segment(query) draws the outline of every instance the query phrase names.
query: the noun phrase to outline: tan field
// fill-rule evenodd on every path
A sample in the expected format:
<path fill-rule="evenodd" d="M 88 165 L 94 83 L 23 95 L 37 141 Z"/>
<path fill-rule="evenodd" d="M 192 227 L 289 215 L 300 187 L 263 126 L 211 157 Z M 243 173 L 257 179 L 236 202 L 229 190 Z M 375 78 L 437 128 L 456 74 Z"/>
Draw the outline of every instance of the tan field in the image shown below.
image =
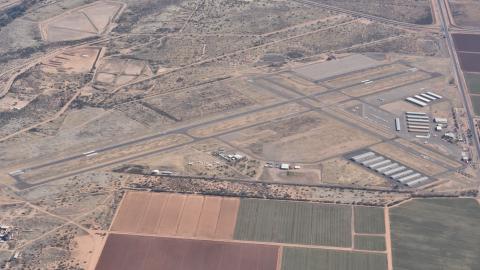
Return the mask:
<path fill-rule="evenodd" d="M 108 31 L 108 26 L 118 14 L 122 8 L 122 4 L 115 2 L 107 2 L 100 1 L 68 11 L 58 16 L 49 19 L 40 23 L 41 32 L 43 39 L 52 42 L 80 39 L 102 34 L 106 31 Z"/>
<path fill-rule="evenodd" d="M 307 113 L 304 114 L 257 127 L 251 128 L 225 136 L 225 138 L 232 141 L 232 143 L 248 151 L 257 156 L 261 156 L 264 160 L 275 160 L 305 162 L 310 163 L 351 151 L 379 142 L 379 140 L 330 117 L 316 113 Z M 302 132 L 297 134 L 292 133 L 293 130 L 302 130 Z"/>
<path fill-rule="evenodd" d="M 205 137 L 227 132 L 232 131 L 236 129 L 248 127 L 250 125 L 256 124 L 287 116 L 294 114 L 299 113 L 306 110 L 306 108 L 296 104 L 288 104 L 288 105 L 277 107 L 238 117 L 223 121 L 223 122 L 207 125 L 197 128 L 190 130 L 189 133 L 190 135 L 198 137 Z"/>
<path fill-rule="evenodd" d="M 154 234 L 164 236 L 175 236 L 196 237 L 204 239 L 232 239 L 240 200 L 232 198 L 191 195 L 170 194 L 166 193 L 152 193 L 128 192 L 125 196 L 122 202 L 115 219 L 112 224 L 111 230 L 121 232 Z"/>

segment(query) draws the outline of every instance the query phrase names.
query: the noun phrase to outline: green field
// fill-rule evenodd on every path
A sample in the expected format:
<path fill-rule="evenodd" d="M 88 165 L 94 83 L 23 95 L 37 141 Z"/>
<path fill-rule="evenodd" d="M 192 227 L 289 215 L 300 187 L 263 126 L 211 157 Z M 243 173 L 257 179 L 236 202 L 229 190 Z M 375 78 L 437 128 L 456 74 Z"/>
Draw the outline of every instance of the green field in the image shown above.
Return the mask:
<path fill-rule="evenodd" d="M 480 116 L 480 96 L 478 96 L 470 95 L 473 106 L 474 111 L 477 116 Z"/>
<path fill-rule="evenodd" d="M 374 207 L 355 206 L 354 211 L 354 227 L 356 233 L 369 233 L 376 234 L 376 233 L 380 234 L 385 233 L 384 208 Z"/>
<path fill-rule="evenodd" d="M 387 260 L 385 254 L 355 252 L 315 249 L 293 248 L 284 248 L 282 260 L 282 270 L 387 270 Z"/>
<path fill-rule="evenodd" d="M 394 270 L 410 270 L 414 269 L 431 270 L 443 269 L 448 270 L 469 270 L 480 269 L 480 205 L 473 199 L 417 199 L 390 209 L 392 241 Z"/>
<path fill-rule="evenodd" d="M 351 207 L 347 206 L 326 204 L 299 202 L 269 200 L 249 199 L 242 199 L 236 225 L 234 238 L 240 240 L 286 243 L 294 243 L 312 245 L 318 245 L 347 247 L 351 247 Z"/>
<path fill-rule="evenodd" d="M 467 83 L 468 88 L 470 92 L 476 94 L 480 94 L 480 74 L 474 73 L 465 73 L 465 79 Z"/>
<path fill-rule="evenodd" d="M 384 236 L 356 235 L 354 241 L 354 245 L 355 249 L 365 250 L 384 251 L 386 250 L 386 245 L 385 238 Z"/>

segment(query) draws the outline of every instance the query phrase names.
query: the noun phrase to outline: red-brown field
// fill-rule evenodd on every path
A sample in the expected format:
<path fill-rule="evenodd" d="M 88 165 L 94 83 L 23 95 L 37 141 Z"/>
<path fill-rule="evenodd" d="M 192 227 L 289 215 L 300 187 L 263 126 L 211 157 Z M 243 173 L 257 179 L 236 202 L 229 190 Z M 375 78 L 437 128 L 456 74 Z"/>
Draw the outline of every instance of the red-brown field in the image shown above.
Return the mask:
<path fill-rule="evenodd" d="M 123 201 L 111 228 L 112 231 L 154 234 L 166 236 L 182 236 L 206 238 L 221 239 L 232 239 L 240 200 L 233 198 L 177 194 L 129 192 L 125 196 Z"/>
<path fill-rule="evenodd" d="M 453 35 L 455 46 L 458 51 L 473 52 L 480 52 L 480 35 L 466 34 L 453 34 Z"/>
<path fill-rule="evenodd" d="M 457 52 L 460 62 L 462 70 L 468 72 L 480 72 L 480 53 Z"/>
<path fill-rule="evenodd" d="M 116 234 L 110 234 L 108 238 L 96 268 L 98 270 L 129 270 L 133 269 L 152 270 L 231 270 L 276 270 L 278 255 L 278 247 L 270 245 L 231 243 L 215 241 L 166 238 L 147 236 Z"/>

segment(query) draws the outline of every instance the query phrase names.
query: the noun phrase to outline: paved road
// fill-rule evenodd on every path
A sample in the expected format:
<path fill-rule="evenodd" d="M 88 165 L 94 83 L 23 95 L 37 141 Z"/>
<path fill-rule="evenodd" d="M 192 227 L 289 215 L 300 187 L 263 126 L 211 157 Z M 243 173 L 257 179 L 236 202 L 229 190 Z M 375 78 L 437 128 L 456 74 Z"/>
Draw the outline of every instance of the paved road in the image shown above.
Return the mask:
<path fill-rule="evenodd" d="M 473 135 L 473 139 L 477 155 L 478 158 L 480 154 L 480 144 L 479 137 L 472 114 L 472 110 L 468 90 L 465 85 L 461 71 L 460 64 L 456 53 L 454 44 L 452 36 L 449 29 L 451 24 L 448 18 L 448 11 L 445 0 L 437 0 L 438 2 L 441 26 L 444 33 L 447 45 L 452 61 L 453 69 L 457 83 L 459 89 L 462 96 L 463 102 L 465 107 L 469 125 Z"/>
<path fill-rule="evenodd" d="M 325 9 L 339 12 L 351 15 L 351 16 L 370 19 L 370 20 L 392 25 L 399 26 L 406 28 L 431 31 L 438 32 L 438 28 L 433 25 L 422 25 L 404 22 L 394 20 L 374 15 L 368 14 L 339 7 L 325 4 L 314 1 L 308 0 L 293 0 L 296 2 L 308 5 L 315 6 Z"/>

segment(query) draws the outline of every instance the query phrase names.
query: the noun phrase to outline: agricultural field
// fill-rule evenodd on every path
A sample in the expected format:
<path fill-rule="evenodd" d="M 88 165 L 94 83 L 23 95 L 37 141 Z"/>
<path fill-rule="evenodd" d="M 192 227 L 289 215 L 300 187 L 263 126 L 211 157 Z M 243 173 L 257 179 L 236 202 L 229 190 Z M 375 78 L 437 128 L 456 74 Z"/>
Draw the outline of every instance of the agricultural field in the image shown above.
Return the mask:
<path fill-rule="evenodd" d="M 150 234 L 174 236 L 184 236 L 215 239 L 232 239 L 239 205 L 239 200 L 234 198 L 209 197 L 190 195 L 183 195 L 160 193 L 154 193 L 146 194 L 139 192 L 129 192 L 126 196 L 111 228 L 112 231 Z"/>
<path fill-rule="evenodd" d="M 376 207 L 370 207 L 354 206 L 354 227 L 355 233 L 374 234 L 385 234 L 384 209 Z"/>
<path fill-rule="evenodd" d="M 480 35 L 470 34 L 454 34 L 453 37 L 455 46 L 458 51 L 465 52 L 480 52 L 480 50 L 478 46 L 480 43 Z"/>
<path fill-rule="evenodd" d="M 480 14 L 480 2 L 473 0 L 449 0 L 450 7 L 456 25 L 462 26 L 473 27 L 480 27 L 480 20 L 477 15 Z"/>
<path fill-rule="evenodd" d="M 82 39 L 102 34 L 107 31 L 110 24 L 118 14 L 122 7 L 122 4 L 115 2 L 107 2 L 99 1 L 88 5 L 74 9 L 55 17 L 45 20 L 40 23 L 41 34 L 43 39 L 50 42 L 54 42 L 70 40 Z"/>
<path fill-rule="evenodd" d="M 136 269 L 140 264 L 146 270 L 162 269 L 169 270 L 183 269 L 188 270 L 211 270 L 232 269 L 275 270 L 277 263 L 277 247 L 265 245 L 230 243 L 224 242 L 204 241 L 132 235 L 114 234 L 110 234 L 107 239 L 105 246 L 99 261 L 95 269 L 102 270 L 119 269 Z M 127 250 L 134 252 L 128 252 L 122 256 L 118 256 Z"/>
<path fill-rule="evenodd" d="M 385 241 L 385 237 L 383 236 L 369 235 L 355 235 L 354 242 L 354 248 L 360 250 L 385 251 L 386 247 Z"/>
<path fill-rule="evenodd" d="M 471 199 L 439 199 L 415 199 L 390 209 L 390 217 L 392 237 L 393 262 L 394 268 L 398 270 L 423 269 L 427 270 L 434 269 L 480 269 L 480 262 L 477 257 L 480 252 L 478 223 L 480 222 L 480 207 L 478 201 Z"/>
<path fill-rule="evenodd" d="M 466 72 L 480 72 L 480 65 L 478 64 L 480 61 L 480 53 L 474 52 L 457 52 L 462 70 Z"/>
<path fill-rule="evenodd" d="M 471 94 L 471 98 L 473 105 L 474 110 L 476 115 L 479 116 L 480 116 L 480 96 L 472 95 Z"/>
<path fill-rule="evenodd" d="M 310 245 L 324 245 L 342 247 L 351 246 L 351 207 L 338 205 L 320 205 L 309 203 L 266 200 L 244 199 L 240 205 L 237 224 L 235 228 L 234 239 L 266 242 L 289 243 L 294 243 Z"/>
<path fill-rule="evenodd" d="M 352 206 L 291 201 L 204 196 L 188 194 L 141 192 L 130 191 L 125 194 L 113 221 L 97 264 L 96 269 L 128 269 L 135 261 L 143 262 L 145 269 L 155 269 L 159 264 L 168 269 L 181 264 L 183 269 L 215 269 L 227 261 L 235 267 L 245 264 L 248 269 L 286 269 L 317 269 L 312 267 L 317 264 L 328 270 L 345 269 L 355 266 L 362 267 L 354 269 L 385 269 L 385 237 L 381 235 L 353 235 Z M 133 252 L 124 253 L 119 261 L 118 257 L 125 249 L 119 248 L 127 244 Z M 181 262 L 170 260 L 174 257 L 183 258 Z M 371 215 L 366 217 L 372 220 L 380 217 Z M 163 255 L 159 256 L 151 256 L 152 252 Z M 299 268 L 292 268 L 296 263 Z"/>
<path fill-rule="evenodd" d="M 476 73 L 464 73 L 468 88 L 471 94 L 480 94 L 480 74 Z"/>
<path fill-rule="evenodd" d="M 299 269 L 306 270 L 387 270 L 387 260 L 385 254 L 377 254 L 357 252 L 341 251 L 314 249 L 294 248 L 288 247 L 290 248 L 284 248 L 282 260 L 282 270 L 295 270 Z"/>

